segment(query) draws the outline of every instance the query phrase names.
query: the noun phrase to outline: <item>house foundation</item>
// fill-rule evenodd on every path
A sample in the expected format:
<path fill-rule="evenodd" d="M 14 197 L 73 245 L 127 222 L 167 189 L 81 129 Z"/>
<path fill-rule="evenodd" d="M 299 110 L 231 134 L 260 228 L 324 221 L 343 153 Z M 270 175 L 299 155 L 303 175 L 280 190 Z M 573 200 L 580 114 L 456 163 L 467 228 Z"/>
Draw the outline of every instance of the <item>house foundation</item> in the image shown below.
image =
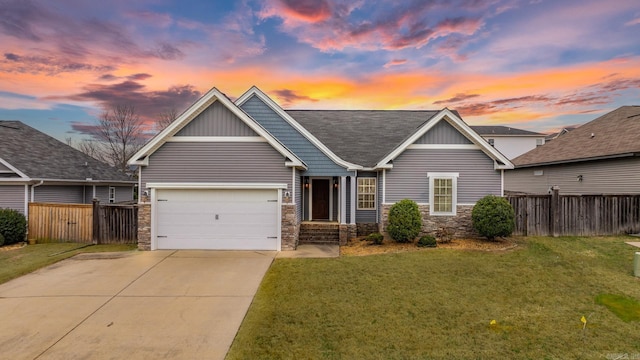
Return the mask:
<path fill-rule="evenodd" d="M 429 205 L 419 205 L 419 209 L 422 217 L 422 228 L 419 236 L 428 235 L 432 235 L 439 241 L 444 232 L 450 239 L 471 238 L 478 238 L 479 234 L 473 229 L 471 216 L 473 205 L 459 205 L 456 209 L 456 215 L 451 216 L 431 215 Z M 379 225 L 380 232 L 385 233 L 386 226 L 388 225 L 388 213 L 392 205 L 382 205 L 382 221 Z"/>

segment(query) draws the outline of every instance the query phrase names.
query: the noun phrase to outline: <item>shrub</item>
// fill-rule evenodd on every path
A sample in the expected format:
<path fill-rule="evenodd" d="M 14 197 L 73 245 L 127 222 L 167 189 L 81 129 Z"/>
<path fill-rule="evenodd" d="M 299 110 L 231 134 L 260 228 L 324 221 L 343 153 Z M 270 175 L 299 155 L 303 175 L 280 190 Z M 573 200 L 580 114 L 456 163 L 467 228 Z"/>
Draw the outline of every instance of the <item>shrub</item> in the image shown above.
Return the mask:
<path fill-rule="evenodd" d="M 27 223 L 24 215 L 13 209 L 0 209 L 0 233 L 4 238 L 4 244 L 11 244 L 24 241 L 26 233 L 26 225 Z"/>
<path fill-rule="evenodd" d="M 430 235 L 426 235 L 421 237 L 418 241 L 417 246 L 420 247 L 436 247 L 437 243 L 435 237 Z"/>
<path fill-rule="evenodd" d="M 374 244 L 377 245 L 381 245 L 383 241 L 384 237 L 382 234 L 378 233 L 370 233 L 366 238 L 366 240 L 370 241 Z"/>
<path fill-rule="evenodd" d="M 480 235 L 485 237 L 490 240 L 494 240 L 498 236 L 502 237 L 511 235 L 515 227 L 515 218 L 514 211 L 510 203 L 504 198 L 491 195 L 488 195 L 478 201 L 475 205 L 472 211 L 472 218 L 473 228 L 478 231 Z"/>
<path fill-rule="evenodd" d="M 391 207 L 389 211 L 388 218 L 389 223 L 387 227 L 387 231 L 394 240 L 398 242 L 412 242 L 418 235 L 422 226 L 422 218 L 417 203 L 409 199 L 405 199 L 398 202 Z"/>
<path fill-rule="evenodd" d="M 5 240 L 4 236 L 0 233 L 0 246 L 3 246 L 5 242 Z"/>

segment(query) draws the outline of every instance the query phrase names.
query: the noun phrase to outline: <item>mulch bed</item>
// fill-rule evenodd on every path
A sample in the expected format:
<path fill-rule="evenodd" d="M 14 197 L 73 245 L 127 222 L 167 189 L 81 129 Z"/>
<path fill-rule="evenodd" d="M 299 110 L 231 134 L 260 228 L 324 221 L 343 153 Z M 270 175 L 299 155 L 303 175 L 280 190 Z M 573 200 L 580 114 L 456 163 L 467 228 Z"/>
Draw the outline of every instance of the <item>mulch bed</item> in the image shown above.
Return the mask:
<path fill-rule="evenodd" d="M 438 243 L 437 248 L 425 248 L 419 247 L 414 243 L 397 243 L 393 240 L 385 239 L 381 245 L 374 245 L 364 239 L 364 237 L 359 237 L 347 243 L 347 246 L 340 246 L 340 254 L 348 256 L 362 256 L 389 253 L 397 253 L 413 251 L 436 251 L 440 248 L 479 251 L 506 251 L 515 249 L 518 245 L 514 238 L 501 238 L 494 241 L 489 241 L 481 239 L 456 239 L 446 243 Z"/>
<path fill-rule="evenodd" d="M 0 246 L 0 251 L 7 251 L 21 248 L 27 245 L 26 242 L 20 242 L 18 243 L 12 244 L 10 245 Z"/>

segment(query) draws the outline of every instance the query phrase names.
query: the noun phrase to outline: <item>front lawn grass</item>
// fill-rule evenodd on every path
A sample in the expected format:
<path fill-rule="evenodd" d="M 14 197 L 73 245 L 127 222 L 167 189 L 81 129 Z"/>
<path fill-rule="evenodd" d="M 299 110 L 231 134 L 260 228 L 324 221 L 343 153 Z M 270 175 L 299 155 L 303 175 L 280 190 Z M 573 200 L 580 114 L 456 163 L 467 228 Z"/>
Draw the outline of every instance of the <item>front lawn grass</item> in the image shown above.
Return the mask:
<path fill-rule="evenodd" d="M 44 244 L 29 245 L 18 249 L 0 251 L 0 284 L 10 280 L 80 253 L 95 252 L 103 252 L 130 251 L 136 249 L 136 245 L 92 245 L 73 243 L 48 243 Z"/>
<path fill-rule="evenodd" d="M 597 238 L 569 237 L 555 238 L 538 237 L 520 239 L 518 249 L 507 252 L 488 252 L 433 249 L 416 252 L 330 259 L 277 259 L 266 275 L 228 355 L 228 359 L 283 359 L 316 358 L 343 359 L 568 359 L 609 358 L 626 354 L 628 358 L 640 354 L 640 321 L 625 322 L 595 300 L 599 294 L 614 294 L 636 300 L 640 299 L 640 279 L 633 277 L 633 256 L 635 249 L 625 243 L 626 237 L 607 237 Z M 586 327 L 581 321 L 582 315 L 587 320 Z"/>

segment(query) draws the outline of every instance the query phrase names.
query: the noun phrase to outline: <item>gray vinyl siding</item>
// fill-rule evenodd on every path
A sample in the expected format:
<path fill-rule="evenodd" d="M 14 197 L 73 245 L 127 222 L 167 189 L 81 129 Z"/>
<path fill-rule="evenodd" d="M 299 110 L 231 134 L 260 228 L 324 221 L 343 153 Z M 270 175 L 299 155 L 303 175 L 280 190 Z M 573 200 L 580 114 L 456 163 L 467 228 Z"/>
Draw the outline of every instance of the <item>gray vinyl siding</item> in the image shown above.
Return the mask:
<path fill-rule="evenodd" d="M 302 211 L 304 220 L 308 220 L 309 218 L 309 205 L 310 193 L 309 189 L 305 188 L 303 194 L 303 207 Z"/>
<path fill-rule="evenodd" d="M 34 189 L 34 202 L 61 203 L 69 203 L 82 204 L 84 199 L 84 186 L 79 185 L 75 186 L 66 186 L 44 185 L 43 186 L 39 186 Z"/>
<path fill-rule="evenodd" d="M 116 203 L 121 202 L 129 201 L 133 200 L 133 188 L 129 186 L 130 187 L 124 186 L 116 186 L 116 200 L 115 198 Z"/>
<path fill-rule="evenodd" d="M 415 144 L 472 144 L 472 142 L 464 136 L 456 129 L 445 120 L 441 120 L 426 133 L 415 142 Z"/>
<path fill-rule="evenodd" d="M 95 197 L 102 203 L 108 203 L 109 201 L 109 197 L 108 186 L 96 186 L 96 192 Z"/>
<path fill-rule="evenodd" d="M 255 132 L 220 102 L 216 101 L 201 113 L 187 125 L 176 134 L 176 136 L 258 136 Z"/>
<path fill-rule="evenodd" d="M 25 185 L 0 185 L 0 208 L 7 208 L 16 210 L 24 214 L 25 212 Z"/>
<path fill-rule="evenodd" d="M 640 157 L 623 159 L 591 161 L 579 163 L 526 168 L 511 170 L 505 170 L 505 190 L 537 194 L 547 194 L 550 187 L 557 185 L 561 194 L 640 194 Z M 543 176 L 533 176 L 534 170 L 543 170 Z M 582 175 L 582 181 L 577 181 L 578 175 Z"/>
<path fill-rule="evenodd" d="M 159 183 L 175 182 L 240 183 L 281 183 L 288 184 L 288 190 L 291 191 L 292 174 L 290 168 L 285 167 L 285 158 L 266 142 L 234 143 L 219 142 L 185 143 L 175 143 L 167 142 L 150 157 L 148 166 L 142 167 L 142 192 L 146 188 L 146 184 L 150 182 Z"/>
<path fill-rule="evenodd" d="M 268 106 L 261 101 L 258 97 L 253 96 L 240 107 L 288 148 L 308 165 L 308 170 L 302 174 L 306 176 L 347 176 L 351 174 L 344 168 L 336 164 Z"/>
<path fill-rule="evenodd" d="M 474 203 L 487 194 L 500 195 L 501 191 L 501 175 L 499 170 L 494 170 L 494 162 L 480 150 L 465 150 L 457 149 L 437 150 L 409 149 L 404 152 L 393 161 L 393 168 L 386 171 L 386 203 L 394 203 L 405 198 L 411 199 L 419 203 L 429 203 L 429 181 L 426 173 L 433 172 L 460 173 L 457 182 L 457 203 Z"/>
<path fill-rule="evenodd" d="M 356 204 L 356 223 L 373 223 L 377 222 L 376 217 L 377 209 L 369 210 L 357 210 L 357 202 Z M 358 178 L 377 178 L 377 174 L 374 172 L 358 172 Z M 378 206 L 377 201 L 378 203 L 378 195 L 376 190 L 376 206 Z M 357 201 L 357 182 L 356 184 L 356 201 Z M 378 186 L 378 182 L 376 179 L 376 186 Z"/>
<path fill-rule="evenodd" d="M 294 186 L 295 190 L 295 198 L 294 200 L 296 204 L 296 215 L 299 222 L 303 220 L 303 200 L 302 202 L 304 188 L 301 185 L 301 179 L 300 172 L 297 168 L 295 171 L 295 182 Z"/>

